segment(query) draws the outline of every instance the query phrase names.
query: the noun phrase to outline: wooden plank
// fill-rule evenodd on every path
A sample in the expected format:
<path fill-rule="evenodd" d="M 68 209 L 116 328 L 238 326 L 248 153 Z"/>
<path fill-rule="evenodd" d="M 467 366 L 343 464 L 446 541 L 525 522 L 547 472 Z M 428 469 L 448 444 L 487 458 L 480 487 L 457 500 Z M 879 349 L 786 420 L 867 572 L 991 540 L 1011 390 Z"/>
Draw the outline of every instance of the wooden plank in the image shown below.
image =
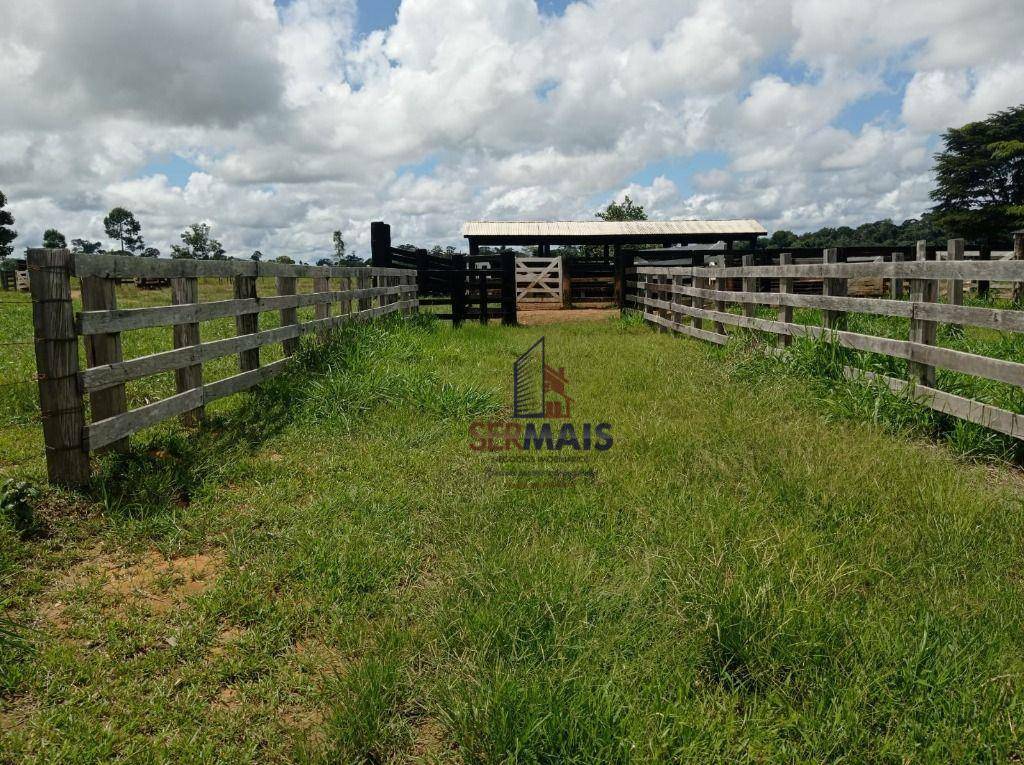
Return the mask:
<path fill-rule="evenodd" d="M 32 306 L 38 385 L 48 478 L 53 483 L 66 486 L 81 486 L 89 481 L 89 461 L 87 451 L 83 444 L 83 432 L 85 423 L 83 399 L 78 387 L 79 356 L 70 283 L 73 262 L 71 254 L 66 250 L 30 249 L 27 255 Z"/>
<path fill-rule="evenodd" d="M 921 318 L 912 318 L 910 326 L 910 342 L 920 345 L 929 345 L 935 343 L 937 336 L 937 323 Z M 937 299 L 938 283 L 932 279 L 914 279 L 911 283 L 911 299 L 915 302 L 933 302 Z M 935 367 L 913 359 L 909 366 L 911 378 L 918 384 L 930 387 L 935 387 Z M 927 257 L 926 242 L 922 240 L 917 243 L 917 261 L 923 261 Z"/>
<path fill-rule="evenodd" d="M 825 336 L 850 349 L 882 354 L 928 366 L 938 366 L 967 374 L 1016 385 L 1024 386 L 1024 364 L 970 353 L 918 342 L 878 337 L 799 324 L 794 324 L 688 307 L 678 306 L 679 312 L 694 316 L 719 321 L 726 324 L 775 333 L 783 333 L 815 339 Z M 655 308 L 663 308 L 670 305 L 665 301 L 650 298 L 638 297 L 635 302 Z"/>
<path fill-rule="evenodd" d="M 234 295 L 237 301 L 251 303 L 258 306 L 257 286 L 258 278 L 246 276 L 236 276 L 234 280 Z M 250 313 L 239 313 L 236 317 L 236 335 L 240 336 L 253 335 L 259 331 L 259 312 Z M 259 368 L 260 364 L 260 355 L 258 345 L 239 350 L 239 368 L 242 373 Z"/>
<path fill-rule="evenodd" d="M 902 380 L 846 366 L 844 373 L 850 379 L 880 380 L 886 383 L 890 389 L 899 394 L 909 390 L 912 398 L 918 403 L 940 412 L 972 422 L 1020 440 L 1024 440 L 1024 415 L 1019 414 L 977 401 L 926 386 L 918 385 Z"/>
<path fill-rule="evenodd" d="M 138 431 L 173 417 L 193 410 L 203 405 L 203 388 L 196 388 L 153 403 L 114 417 L 92 423 L 86 429 L 86 442 L 89 450 L 94 451 L 126 437 Z"/>
<path fill-rule="evenodd" d="M 117 305 L 115 280 L 98 277 L 88 276 L 80 279 L 83 309 L 90 311 L 95 310 L 99 311 L 116 310 Z M 91 367 L 116 364 L 123 360 L 120 332 L 91 335 L 84 337 L 87 365 Z M 127 400 L 125 386 L 121 383 L 90 394 L 90 407 L 92 419 L 101 420 L 127 412 Z M 112 450 L 126 452 L 129 446 L 127 438 L 109 445 Z"/>
<path fill-rule="evenodd" d="M 276 286 L 278 295 L 295 295 L 297 287 L 297 278 L 289 276 L 278 276 L 276 282 Z M 281 326 L 285 326 L 297 324 L 297 310 L 294 308 L 285 308 L 280 311 L 280 322 Z M 298 341 L 295 339 L 288 339 L 283 342 L 283 348 L 285 356 L 291 356 L 298 350 Z"/>
<path fill-rule="evenodd" d="M 747 277 L 776 278 L 783 276 L 812 279 L 829 278 L 890 278 L 896 276 L 906 279 L 914 278 L 1009 281 L 1024 280 L 1024 260 L 966 260 L 958 262 L 934 261 L 891 263 L 866 262 L 829 265 L 821 264 L 799 264 L 788 266 L 714 267 L 697 268 L 684 266 L 637 266 L 637 274 L 658 274 L 694 276 L 707 276 L 711 278 L 736 278 Z"/>
<path fill-rule="evenodd" d="M 645 318 L 668 329 L 687 336 L 721 345 L 725 345 L 728 341 L 728 335 L 712 332 L 692 326 L 676 322 L 654 314 L 645 314 Z"/>
<path fill-rule="evenodd" d="M 171 279 L 172 302 L 177 305 L 197 304 L 199 288 L 198 277 Z M 176 389 L 178 394 L 194 389 L 202 387 L 203 379 L 201 363 L 182 367 L 175 370 Z M 200 345 L 200 327 L 198 322 L 173 325 L 173 347 L 178 349 Z M 187 426 L 196 426 L 202 421 L 204 414 L 202 408 L 182 413 L 182 423 Z"/>
<path fill-rule="evenodd" d="M 290 360 L 286 358 L 274 362 L 264 366 L 217 381 L 205 385 L 203 395 L 204 403 L 208 403 L 249 389 L 262 382 L 285 371 L 286 367 Z"/>
<path fill-rule="evenodd" d="M 780 307 L 778 313 L 778 321 L 785 323 L 793 323 L 794 317 L 793 306 L 783 304 L 780 298 Z M 779 279 L 779 290 L 780 296 L 785 296 L 793 293 L 793 279 L 790 277 L 783 277 Z M 778 337 L 780 347 L 786 347 L 792 344 L 792 337 L 787 334 L 780 334 Z M 780 265 L 791 265 L 793 259 L 791 253 L 782 253 L 780 256 Z"/>
<path fill-rule="evenodd" d="M 956 306 L 938 303 L 916 303 L 884 299 L 849 297 L 825 297 L 817 295 L 761 293 L 748 294 L 740 292 L 710 290 L 706 291 L 687 287 L 677 288 L 685 294 L 731 302 L 752 301 L 768 305 L 840 310 L 850 312 L 909 318 L 916 317 L 936 321 L 990 328 L 1001 331 L 1024 332 L 1024 311 L 964 306 Z"/>
<path fill-rule="evenodd" d="M 78 318 L 80 333 L 85 335 L 103 332 L 121 331 L 194 322 L 199 322 L 235 316 L 245 313 L 257 313 L 322 304 L 343 299 L 344 294 L 333 292 L 317 293 L 219 301 L 183 305 L 161 306 L 111 311 L 83 311 Z M 235 279 L 246 279 L 255 278 L 242 276 Z"/>

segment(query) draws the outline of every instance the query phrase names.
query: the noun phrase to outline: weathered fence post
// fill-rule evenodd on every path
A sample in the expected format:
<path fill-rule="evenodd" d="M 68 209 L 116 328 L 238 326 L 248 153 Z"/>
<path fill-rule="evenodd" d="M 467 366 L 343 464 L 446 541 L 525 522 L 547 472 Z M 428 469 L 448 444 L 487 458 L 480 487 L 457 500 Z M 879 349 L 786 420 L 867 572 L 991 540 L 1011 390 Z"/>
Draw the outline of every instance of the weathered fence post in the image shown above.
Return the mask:
<path fill-rule="evenodd" d="M 790 295 L 794 293 L 794 278 L 782 275 L 779 279 L 779 286 L 778 291 L 780 295 Z M 793 323 L 794 317 L 794 311 L 793 306 L 789 305 L 781 304 L 778 310 L 778 321 L 785 323 Z M 787 267 L 793 265 L 793 257 L 791 253 L 781 253 L 779 257 L 780 261 L 780 267 Z M 792 345 L 792 336 L 789 334 L 781 334 L 777 337 L 779 346 L 784 348 Z"/>
<path fill-rule="evenodd" d="M 890 279 L 890 298 L 894 300 L 902 300 L 904 295 L 903 282 L 902 278 L 895 276 Z M 891 255 L 891 261 L 894 263 L 901 263 L 905 260 L 903 252 L 893 252 Z"/>
<path fill-rule="evenodd" d="M 963 305 L 963 279 L 948 279 L 947 290 L 948 300 L 950 304 L 957 305 Z M 965 239 L 950 239 L 947 244 L 946 260 L 951 262 L 956 261 L 961 261 L 964 259 Z"/>
<path fill-rule="evenodd" d="M 742 279 L 742 291 L 746 293 L 751 293 L 756 291 L 756 279 L 745 276 Z M 756 316 L 756 304 L 745 300 L 742 305 L 742 312 L 744 316 L 751 317 Z M 754 255 L 750 253 L 742 255 L 742 266 L 745 268 L 754 266 Z"/>
<path fill-rule="evenodd" d="M 910 324 L 910 330 L 909 341 L 924 345 L 934 345 L 937 335 L 937 322 L 912 317 Z M 911 302 L 916 303 L 936 302 L 938 295 L 938 283 L 936 279 L 911 279 Z M 909 361 L 908 366 L 911 378 L 918 384 L 930 387 L 935 385 L 935 367 L 916 361 Z M 927 241 L 918 241 L 917 246 L 917 261 L 922 262 L 927 260 Z M 914 314 L 918 313 L 915 305 Z"/>
<path fill-rule="evenodd" d="M 171 279 L 172 297 L 172 305 L 198 304 L 199 300 L 198 290 L 199 282 L 198 277 L 185 277 Z M 202 364 L 195 364 L 175 371 L 176 390 L 179 394 L 203 386 Z M 173 345 L 175 349 L 200 345 L 200 328 L 197 322 L 173 325 Z M 204 415 L 203 406 L 182 414 L 181 419 L 186 426 L 193 426 L 200 423 Z"/>
<path fill-rule="evenodd" d="M 87 362 L 89 367 L 120 363 L 123 359 L 121 337 L 119 332 L 85 335 L 84 340 Z M 82 305 L 84 311 L 113 310 L 117 309 L 116 288 L 116 280 L 107 278 L 87 276 L 81 279 Z M 102 390 L 94 391 L 90 396 L 92 420 L 98 421 L 127 412 L 127 402 L 125 384 L 118 384 Z M 107 449 L 119 451 L 127 451 L 129 444 L 128 438 L 124 438 L 110 445 Z"/>
<path fill-rule="evenodd" d="M 279 276 L 276 280 L 277 295 L 282 296 L 291 296 L 297 294 L 297 278 L 289 276 Z M 293 307 L 280 309 L 280 325 L 283 327 L 297 324 L 297 308 Z M 282 344 L 285 357 L 295 354 L 300 342 L 297 337 L 284 340 Z"/>
<path fill-rule="evenodd" d="M 830 277 L 825 276 L 823 280 L 822 295 L 841 297 L 847 295 L 847 283 L 845 279 Z M 823 324 L 827 329 L 834 330 L 843 329 L 845 325 L 845 312 L 833 310 L 823 310 Z M 826 248 L 823 254 L 823 265 L 834 265 L 839 263 L 839 252 L 837 248 Z"/>
<path fill-rule="evenodd" d="M 392 266 L 391 245 L 391 232 L 390 225 L 383 222 L 378 221 L 371 223 L 371 262 L 374 267 L 386 268 Z"/>
<path fill-rule="evenodd" d="M 502 324 L 508 326 L 515 326 L 517 322 L 515 259 L 514 252 L 504 251 L 501 254 L 501 291 L 502 313 Z"/>
<path fill-rule="evenodd" d="M 452 259 L 453 268 L 450 275 L 451 283 L 451 305 L 453 326 L 457 327 L 462 325 L 465 315 L 466 258 L 461 254 L 455 254 Z"/>
<path fill-rule="evenodd" d="M 315 305 L 315 318 L 318 320 L 325 320 L 330 319 L 332 312 L 332 303 L 325 299 L 325 302 L 317 302 Z M 314 293 L 326 293 L 330 292 L 330 280 L 329 276 L 316 276 L 313 280 L 313 289 Z M 322 334 L 327 331 L 327 327 L 323 325 L 317 334 Z"/>
<path fill-rule="evenodd" d="M 32 302 L 38 385 L 48 476 L 52 483 L 68 486 L 82 486 L 89 480 L 89 461 L 83 437 L 85 423 L 82 396 L 78 380 L 79 366 L 78 347 L 70 282 L 73 265 L 72 255 L 66 250 L 30 249 L 27 256 Z"/>
<path fill-rule="evenodd" d="M 1018 261 L 1024 261 L 1024 230 L 1014 232 L 1013 249 L 1013 260 Z M 1012 297 L 1014 305 L 1018 306 L 1024 304 L 1024 281 L 1015 281 L 1013 285 L 1013 292 Z"/>
<path fill-rule="evenodd" d="M 257 276 L 235 275 L 234 280 L 234 298 L 240 300 L 255 300 L 257 296 Z M 259 313 L 243 313 L 236 316 L 236 335 L 241 336 L 258 333 Z M 245 372 L 257 369 L 260 365 L 260 352 L 258 347 L 239 352 L 239 372 Z"/>
<path fill-rule="evenodd" d="M 371 270 L 367 268 L 360 273 L 357 279 L 357 288 L 360 290 L 367 290 L 371 289 L 374 282 L 374 278 L 371 274 Z M 372 308 L 373 297 L 361 297 L 357 299 L 357 311 L 361 312 Z"/>

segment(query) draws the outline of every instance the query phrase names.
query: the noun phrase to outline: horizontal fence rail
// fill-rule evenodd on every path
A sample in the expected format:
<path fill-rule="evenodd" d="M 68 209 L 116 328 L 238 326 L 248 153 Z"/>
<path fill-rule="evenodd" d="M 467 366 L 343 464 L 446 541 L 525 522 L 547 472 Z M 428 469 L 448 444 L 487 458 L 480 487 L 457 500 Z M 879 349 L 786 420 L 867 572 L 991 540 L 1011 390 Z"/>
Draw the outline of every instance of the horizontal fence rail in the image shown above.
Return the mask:
<path fill-rule="evenodd" d="M 188 425 L 201 421 L 206 404 L 248 389 L 284 371 L 300 337 L 312 333 L 321 334 L 345 324 L 395 313 L 409 314 L 419 309 L 415 271 L 394 268 L 309 266 L 245 261 L 162 260 L 112 255 L 81 255 L 62 250 L 29 250 L 38 380 L 49 477 L 55 483 L 78 486 L 88 480 L 90 451 L 125 448 L 128 436 L 177 415 Z M 125 278 L 161 278 L 170 280 L 173 305 L 125 309 L 117 309 L 115 285 Z M 155 327 L 171 327 L 174 349 L 128 359 L 122 357 L 121 332 Z M 174 371 L 176 395 L 128 410 L 125 383 Z M 200 277 L 233 278 L 234 299 L 203 302 L 198 298 Z M 238 355 L 239 372 L 224 379 L 204 383 L 203 365 L 215 359 Z M 200 336 L 201 322 L 234 317 L 237 336 L 203 342 Z M 280 343 L 286 357 L 268 364 L 260 364 L 260 348 Z M 280 327 L 259 330 L 260 313 L 279 312 Z M 259 278 L 274 277 L 277 295 L 258 296 Z M 73 311 L 71 279 L 80 279 L 82 311 Z M 313 292 L 297 293 L 297 279 L 312 278 Z M 313 307 L 314 319 L 300 322 L 298 308 Z M 86 366 L 80 369 L 79 340 L 85 345 Z M 86 422 L 85 396 L 89 396 L 90 422 Z"/>
<path fill-rule="evenodd" d="M 789 345 L 794 337 L 825 339 L 846 348 L 900 359 L 908 362 L 908 380 L 847 368 L 846 374 L 880 381 L 896 392 L 908 391 L 915 400 L 936 410 L 977 424 L 1024 441 L 1024 415 L 937 389 L 935 375 L 936 367 L 1024 388 L 1024 363 L 937 345 L 937 330 L 939 323 L 961 328 L 969 326 L 1005 332 L 1024 332 L 1024 311 L 1018 309 L 1024 294 L 1024 243 L 1018 236 L 1012 260 L 963 260 L 963 240 L 952 240 L 945 251 L 936 252 L 919 242 L 914 262 L 841 262 L 838 249 L 826 250 L 815 263 L 793 264 L 791 255 L 782 254 L 779 265 L 753 265 L 749 254 L 743 266 L 678 266 L 640 265 L 628 271 L 627 302 L 642 312 L 647 322 L 662 328 L 716 344 L 725 344 L 729 338 L 727 326 L 776 334 L 780 348 Z M 848 312 L 909 319 L 909 334 L 904 340 L 849 331 L 845 320 Z M 972 282 L 976 291 L 987 290 L 992 282 L 1008 282 L 1012 285 L 1013 309 L 963 305 L 966 282 Z M 890 298 L 852 297 L 846 293 L 850 279 L 887 279 L 890 283 Z M 822 326 L 796 323 L 792 315 L 795 307 L 821 310 Z M 798 279 L 819 279 L 821 294 L 797 294 L 793 286 Z M 756 315 L 758 307 L 776 309 L 776 319 Z M 763 280 L 775 280 L 778 291 L 762 290 Z M 940 302 L 943 284 L 946 302 Z"/>

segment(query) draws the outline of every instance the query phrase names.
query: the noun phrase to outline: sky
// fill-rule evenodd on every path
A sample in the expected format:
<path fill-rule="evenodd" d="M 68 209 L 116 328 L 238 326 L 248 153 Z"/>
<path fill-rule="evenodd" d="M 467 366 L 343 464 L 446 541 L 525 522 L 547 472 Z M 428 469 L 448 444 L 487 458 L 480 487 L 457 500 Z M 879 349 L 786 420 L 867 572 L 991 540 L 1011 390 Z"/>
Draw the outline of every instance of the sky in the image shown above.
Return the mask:
<path fill-rule="evenodd" d="M 331 232 L 340 228 L 351 250 L 366 255 L 371 220 L 391 222 L 394 240 L 423 246 L 459 244 L 462 222 L 475 219 L 585 220 L 611 201 L 629 193 L 655 219 L 756 218 L 769 229 L 806 230 L 892 218 L 898 222 L 928 210 L 934 155 L 944 130 L 1024 102 L 1024 19 L 1019 0 L 452 0 L 89 0 L 5 0 L 0 36 L 0 182 L 20 234 L 15 247 L 38 246 L 45 228 L 107 243 L 101 219 L 112 206 L 134 210 L 148 242 L 166 254 L 190 222 L 208 222 L 231 256 L 247 257 L 253 250 L 310 261 L 331 253 Z"/>

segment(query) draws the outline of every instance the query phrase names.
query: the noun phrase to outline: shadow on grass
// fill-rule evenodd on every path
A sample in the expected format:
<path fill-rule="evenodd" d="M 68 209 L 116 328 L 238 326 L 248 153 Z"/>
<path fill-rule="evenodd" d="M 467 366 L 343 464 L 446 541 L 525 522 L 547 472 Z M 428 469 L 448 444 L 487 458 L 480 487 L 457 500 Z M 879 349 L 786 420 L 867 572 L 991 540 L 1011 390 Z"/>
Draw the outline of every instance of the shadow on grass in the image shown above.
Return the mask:
<path fill-rule="evenodd" d="M 304 338 L 289 370 L 238 398 L 238 404 L 226 414 L 210 416 L 201 428 L 191 432 L 174 425 L 134 445 L 128 453 L 113 453 L 103 456 L 88 493 L 111 514 L 140 520 L 188 504 L 204 487 L 221 482 L 238 471 L 244 459 L 296 422 L 327 423 L 343 429 L 354 428 L 366 413 L 379 406 L 410 406 L 443 417 L 472 416 L 499 410 L 498 394 L 440 380 L 432 370 L 431 360 L 425 357 L 423 336 L 438 331 L 437 321 L 424 314 L 349 325 L 323 338 Z"/>

